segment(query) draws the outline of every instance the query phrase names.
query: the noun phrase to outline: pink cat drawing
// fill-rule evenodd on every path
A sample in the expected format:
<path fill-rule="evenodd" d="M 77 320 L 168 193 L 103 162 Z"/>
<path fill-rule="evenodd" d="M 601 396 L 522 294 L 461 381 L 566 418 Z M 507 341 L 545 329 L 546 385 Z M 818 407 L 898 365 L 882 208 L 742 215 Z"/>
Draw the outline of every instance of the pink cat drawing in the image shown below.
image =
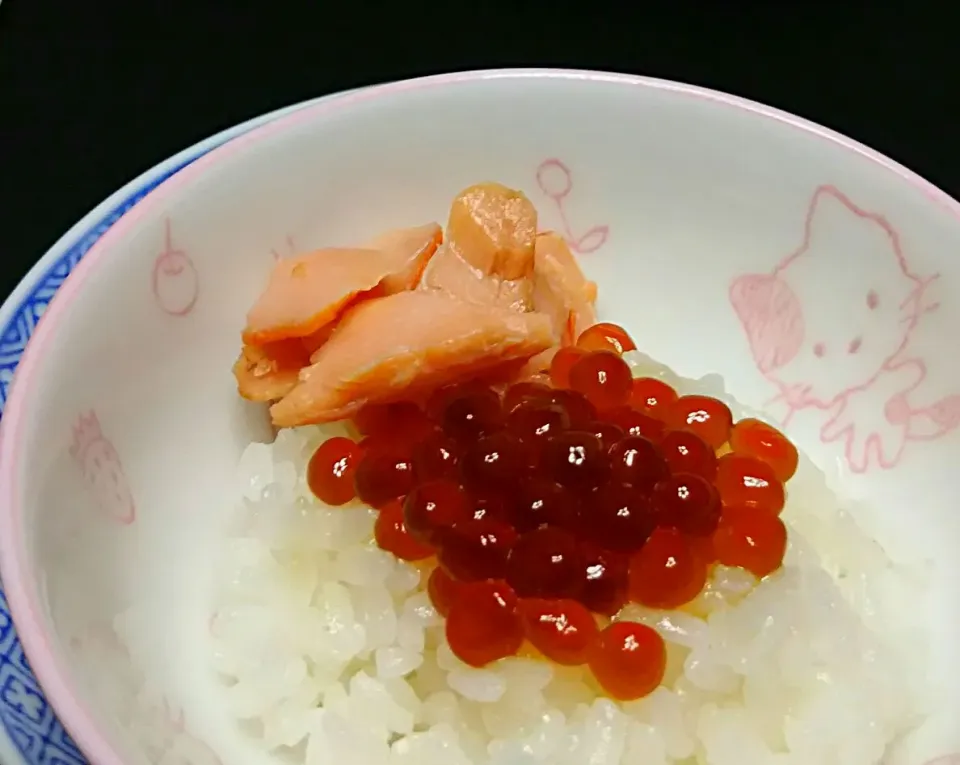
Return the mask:
<path fill-rule="evenodd" d="M 80 415 L 73 427 L 73 441 L 69 450 L 72 458 L 79 467 L 92 490 L 102 511 L 111 519 L 121 524 L 128 525 L 134 522 L 136 513 L 135 502 L 128 484 L 120 458 L 111 442 L 102 432 L 99 421 L 94 411 Z"/>
<path fill-rule="evenodd" d="M 779 391 L 769 403 L 779 406 L 784 427 L 801 409 L 820 412 L 820 439 L 825 443 L 840 443 L 850 470 L 860 474 L 875 466 L 885 470 L 897 466 L 910 442 L 935 440 L 960 426 L 960 395 L 936 390 L 927 373 L 934 355 L 917 336 L 940 305 L 929 296 L 938 274 L 922 276 L 912 270 L 904 254 L 898 233 L 883 216 L 858 207 L 836 187 L 826 185 L 817 188 L 807 209 L 802 244 L 767 274 L 747 274 L 734 279 L 728 294 L 750 345 L 757 368 Z"/>

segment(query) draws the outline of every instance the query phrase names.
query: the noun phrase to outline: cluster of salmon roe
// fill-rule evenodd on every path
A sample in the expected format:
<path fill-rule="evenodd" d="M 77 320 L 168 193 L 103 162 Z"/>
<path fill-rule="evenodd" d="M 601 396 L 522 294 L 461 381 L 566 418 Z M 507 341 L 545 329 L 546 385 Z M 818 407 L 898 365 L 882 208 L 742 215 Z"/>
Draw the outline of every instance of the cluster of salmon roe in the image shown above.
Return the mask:
<path fill-rule="evenodd" d="M 429 596 L 444 617 L 450 647 L 463 662 L 478 667 L 517 653 L 526 642 L 546 658 L 565 665 L 587 664 L 609 696 L 624 700 L 645 696 L 661 682 L 666 664 L 665 646 L 659 634 L 642 624 L 610 620 L 628 601 L 659 609 L 680 609 L 700 595 L 713 564 L 741 567 L 762 578 L 782 565 L 787 531 L 779 516 L 785 501 L 784 484 L 797 469 L 797 451 L 783 434 L 758 419 L 734 421 L 728 407 L 716 398 L 679 394 L 658 378 L 634 378 L 622 354 L 636 347 L 625 331 L 616 325 L 598 324 L 585 331 L 574 346 L 561 349 L 552 361 L 547 382 L 518 382 L 502 392 L 475 383 L 437 390 L 423 407 L 408 401 L 365 407 L 353 422 L 362 439 L 330 438 L 317 449 L 308 466 L 308 482 L 315 495 L 326 504 L 340 505 L 357 498 L 380 511 L 374 528 L 377 545 L 406 561 L 437 560 L 428 580 Z"/>

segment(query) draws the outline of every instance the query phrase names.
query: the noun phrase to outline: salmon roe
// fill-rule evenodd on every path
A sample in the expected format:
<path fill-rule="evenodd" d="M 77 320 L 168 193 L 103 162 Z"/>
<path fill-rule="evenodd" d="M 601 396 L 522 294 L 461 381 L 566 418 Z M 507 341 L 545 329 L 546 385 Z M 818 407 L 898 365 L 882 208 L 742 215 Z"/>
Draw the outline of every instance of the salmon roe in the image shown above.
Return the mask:
<path fill-rule="evenodd" d="M 368 404 L 361 408 L 354 417 L 353 422 L 359 433 L 365 436 L 382 435 L 412 441 L 432 429 L 433 425 L 422 410 L 414 402 L 398 401 L 384 404 Z"/>
<path fill-rule="evenodd" d="M 636 345 L 628 333 L 621 327 L 614 324 L 601 322 L 593 325 L 582 332 L 576 342 L 576 347 L 585 351 L 610 351 L 620 355 L 626 352 L 636 350 Z"/>
<path fill-rule="evenodd" d="M 376 519 L 374 527 L 374 537 L 377 544 L 380 548 L 393 554 L 399 559 L 407 561 L 417 561 L 427 559 L 436 552 L 431 546 L 420 541 L 412 536 L 405 525 L 403 507 L 400 501 L 396 499 L 386 504 L 380 511 Z"/>
<path fill-rule="evenodd" d="M 589 651 L 589 666 L 600 685 L 612 698 L 622 701 L 634 700 L 647 695 L 657 688 L 663 680 L 666 668 L 666 647 L 662 637 L 653 629 L 643 624 L 626 621 L 618 621 L 610 624 L 599 635 Z"/>
<path fill-rule="evenodd" d="M 613 410 L 605 414 L 605 418 L 618 426 L 628 436 L 641 436 L 658 444 L 665 432 L 665 426 L 662 421 L 629 406 L 624 406 Z"/>
<path fill-rule="evenodd" d="M 730 444 L 733 451 L 738 454 L 755 458 L 767 463 L 779 481 L 785 482 L 792 478 L 798 466 L 798 453 L 796 447 L 777 429 L 759 420 L 752 418 L 746 418 L 737 422 L 731 433 Z"/>
<path fill-rule="evenodd" d="M 421 482 L 444 478 L 456 478 L 459 470 L 458 466 L 462 451 L 462 447 L 455 441 L 441 431 L 437 430 L 428 434 L 418 443 L 414 445 L 412 452 L 412 466 L 416 481 Z"/>
<path fill-rule="evenodd" d="M 718 562 L 726 565 L 744 568 L 758 577 L 764 577 L 781 567 L 787 544 L 787 534 L 785 526 L 778 516 L 751 507 L 727 507 L 713 538 L 713 548 Z"/>
<path fill-rule="evenodd" d="M 572 366 L 569 373 L 570 387 L 574 390 L 581 393 L 600 411 L 625 405 L 631 397 L 632 376 L 629 366 L 616 354 L 609 351 L 597 351 L 588 354 L 576 361 Z"/>
<path fill-rule="evenodd" d="M 358 445 L 350 439 L 341 437 L 333 437 L 321 444 L 314 453 L 308 463 L 306 474 L 307 484 L 313 494 L 321 501 L 329 505 L 337 506 L 345 504 L 355 498 L 354 475 L 361 456 L 361 451 Z"/>
<path fill-rule="evenodd" d="M 576 597 L 582 585 L 584 574 L 579 545 L 573 535 L 561 529 L 545 527 L 524 534 L 516 542 L 507 561 L 506 580 L 521 597 L 551 598 L 565 598 Z"/>
<path fill-rule="evenodd" d="M 457 599 L 451 606 L 447 615 L 445 629 L 447 639 L 452 651 L 465 663 L 474 667 L 482 667 L 494 661 L 516 654 L 523 641 L 523 631 L 517 611 L 517 595 L 505 582 L 491 580 L 464 586 L 459 590 Z"/>
<path fill-rule="evenodd" d="M 437 560 L 425 585 L 431 601 L 446 621 L 446 636 L 453 653 L 475 668 L 517 653 L 525 641 L 547 659 L 563 665 L 587 665 L 607 694 L 625 701 L 649 694 L 662 681 L 666 658 L 664 643 L 655 631 L 638 623 L 612 620 L 628 602 L 658 609 L 679 609 L 699 597 L 715 564 L 738 567 L 764 578 L 782 565 L 787 543 L 787 531 L 779 516 L 785 504 L 785 484 L 797 470 L 797 451 L 782 432 L 753 418 L 734 422 L 729 408 L 720 400 L 700 395 L 680 396 L 669 384 L 652 377 L 635 378 L 620 354 L 636 348 L 626 331 L 605 323 L 585 330 L 574 347 L 561 348 L 553 358 L 549 376 L 508 385 L 503 392 L 487 383 L 495 377 L 446 386 L 431 393 L 423 407 L 411 401 L 366 405 L 353 421 L 364 441 L 335 437 L 323 443 L 311 457 L 306 478 L 312 492 L 327 505 L 345 504 L 356 497 L 379 511 L 373 531 L 377 545 L 405 561 Z"/>
<path fill-rule="evenodd" d="M 549 385 L 533 382 L 520 382 L 512 385 L 506 390 L 503 397 L 502 409 L 509 416 L 517 406 L 526 402 L 550 402 L 553 390 Z"/>
<path fill-rule="evenodd" d="M 442 531 L 471 518 L 472 514 L 467 495 L 455 481 L 441 479 L 419 485 L 408 494 L 403 504 L 403 510 L 406 526 L 412 536 L 426 544 L 434 542 Z"/>
<path fill-rule="evenodd" d="M 671 609 L 679 607 L 695 599 L 704 587 L 707 576 L 707 566 L 690 540 L 676 528 L 662 527 L 655 530 L 640 551 L 636 553 L 630 561 L 628 591 L 631 599 L 650 608 Z"/>
<path fill-rule="evenodd" d="M 591 611 L 604 616 L 613 616 L 627 603 L 628 573 L 628 557 L 588 543 L 581 546 L 582 563 L 585 575 L 579 597 L 580 601 Z"/>
<path fill-rule="evenodd" d="M 785 505 L 785 493 L 783 485 L 777 478 L 772 468 L 766 463 L 752 457 L 743 456 L 736 453 L 728 453 L 718 460 L 716 486 L 725 505 L 732 506 L 746 506 L 764 510 L 778 515 Z"/>
<path fill-rule="evenodd" d="M 631 405 L 645 413 L 658 419 L 665 420 L 669 415 L 670 407 L 678 400 L 678 394 L 669 384 L 655 378 L 643 377 L 632 380 Z"/>
<path fill-rule="evenodd" d="M 575 347 L 566 347 L 558 350 L 554 356 L 551 362 L 549 373 L 551 380 L 556 387 L 563 388 L 569 387 L 570 383 L 570 375 L 572 368 L 579 360 L 587 355 L 587 352 L 582 349 Z"/>
<path fill-rule="evenodd" d="M 716 451 L 693 432 L 680 430 L 672 430 L 665 433 L 659 442 L 660 448 L 670 470 L 674 472 L 694 473 L 711 482 L 715 479 L 717 471 L 717 462 Z"/>
<path fill-rule="evenodd" d="M 505 573 L 509 555 L 518 538 L 516 530 L 510 524 L 491 518 L 480 518 L 458 523 L 451 528 L 442 532 L 440 539 L 441 548 L 438 557 L 439 564 L 454 580 L 465 582 L 502 578 Z"/>
<path fill-rule="evenodd" d="M 450 577 L 441 567 L 437 566 L 431 573 L 428 579 L 427 590 L 431 602 L 441 616 L 447 616 L 453 604 L 457 600 L 460 591 L 463 586 Z"/>
<path fill-rule="evenodd" d="M 693 432 L 714 449 L 718 449 L 728 442 L 733 425 L 732 414 L 728 406 L 715 398 L 699 395 L 689 395 L 678 398 L 670 407 L 666 420 L 674 428 Z"/>
<path fill-rule="evenodd" d="M 599 633 L 594 617 L 579 601 L 567 599 L 563 600 L 527 599 L 520 602 L 519 613 L 524 635 L 540 653 L 559 664 L 569 666 L 581 665 L 587 662 L 591 648 Z"/>

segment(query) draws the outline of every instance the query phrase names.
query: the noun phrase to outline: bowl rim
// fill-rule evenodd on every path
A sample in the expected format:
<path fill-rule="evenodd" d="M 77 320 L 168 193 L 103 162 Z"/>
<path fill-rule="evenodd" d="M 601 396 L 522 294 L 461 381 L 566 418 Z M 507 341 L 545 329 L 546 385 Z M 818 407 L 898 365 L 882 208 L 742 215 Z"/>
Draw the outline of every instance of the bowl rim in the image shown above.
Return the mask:
<path fill-rule="evenodd" d="M 13 327 L 21 331 L 21 340 L 24 328 L 15 324 L 34 303 L 43 302 L 55 292 L 62 276 L 70 273 L 98 239 L 118 220 L 165 180 L 217 146 L 269 121 L 312 105 L 324 97 L 315 97 L 264 113 L 222 130 L 195 143 L 145 170 L 102 201 L 56 240 L 27 272 L 0 305 L 0 333 Z M 66 733 L 31 668 L 23 658 L 24 652 L 16 628 L 14 614 L 7 601 L 3 583 L 0 577 L 0 616 L 13 622 L 4 632 L 0 654 L 7 658 L 16 679 L 27 684 L 30 695 L 39 692 L 39 721 L 29 720 L 30 726 L 9 702 L 0 703 L 0 765 L 30 765 L 50 755 L 49 746 L 57 756 L 69 762 L 83 763 L 85 757 Z M 24 351 L 15 340 L 12 352 L 6 344 L 0 347 L 4 367 L 17 366 Z M 0 391 L 0 433 L 6 399 Z M 31 733 L 40 733 L 44 741 L 39 749 Z M 28 341 L 35 328 L 25 327 Z M 36 729 L 23 730 L 25 725 Z"/>
<path fill-rule="evenodd" d="M 622 85 L 631 88 L 659 91 L 745 113 L 792 128 L 852 152 L 896 175 L 930 201 L 960 221 L 960 203 L 922 177 L 885 156 L 841 134 L 792 114 L 746 99 L 697 86 L 642 76 L 598 71 L 542 68 L 476 70 L 448 73 L 398 81 L 323 97 L 216 146 L 158 185 L 153 192 L 105 232 L 73 270 L 56 293 L 24 351 L 10 387 L 0 431 L 0 571 L 14 623 L 27 657 L 43 690 L 63 724 L 87 758 L 98 765 L 123 765 L 123 760 L 95 719 L 90 715 L 48 637 L 37 585 L 32 579 L 23 539 L 23 508 L 19 500 L 18 459 L 23 403 L 27 399 L 44 348 L 89 275 L 98 268 L 112 241 L 136 225 L 137 221 L 177 189 L 222 159 L 317 116 L 407 91 L 420 91 L 496 79 L 583 81 Z M 23 296 L 22 283 L 13 294 Z M 27 276 L 34 276 L 40 263 Z"/>

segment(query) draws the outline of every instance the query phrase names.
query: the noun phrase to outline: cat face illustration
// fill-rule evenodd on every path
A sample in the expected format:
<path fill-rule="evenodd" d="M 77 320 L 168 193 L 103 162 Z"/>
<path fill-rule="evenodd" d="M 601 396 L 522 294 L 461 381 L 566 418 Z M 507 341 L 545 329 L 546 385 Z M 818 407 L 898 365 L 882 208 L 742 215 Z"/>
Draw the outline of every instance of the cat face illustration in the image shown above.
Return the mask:
<path fill-rule="evenodd" d="M 737 278 L 731 287 L 730 300 L 743 326 L 760 371 L 779 386 L 795 405 L 813 404 L 828 405 L 850 391 L 869 384 L 905 345 L 922 309 L 921 303 L 925 282 L 909 272 L 900 250 L 899 238 L 883 217 L 862 211 L 833 187 L 821 187 L 815 194 L 807 215 L 803 245 L 779 264 L 772 274 L 752 274 Z"/>

